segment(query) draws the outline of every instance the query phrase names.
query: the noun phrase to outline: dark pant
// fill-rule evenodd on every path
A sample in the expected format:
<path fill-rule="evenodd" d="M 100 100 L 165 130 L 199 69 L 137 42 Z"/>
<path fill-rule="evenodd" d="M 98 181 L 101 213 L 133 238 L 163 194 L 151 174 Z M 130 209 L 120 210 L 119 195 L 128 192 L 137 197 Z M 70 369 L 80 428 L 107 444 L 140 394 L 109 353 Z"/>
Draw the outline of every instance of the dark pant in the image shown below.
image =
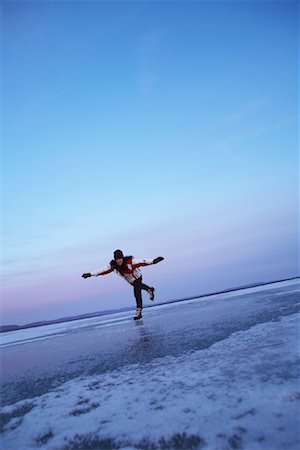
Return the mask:
<path fill-rule="evenodd" d="M 138 308 L 142 308 L 142 295 L 141 291 L 144 290 L 148 291 L 150 288 L 150 287 L 142 283 L 142 277 L 140 277 L 133 282 L 134 291 L 134 295 L 136 300 L 136 304 Z"/>

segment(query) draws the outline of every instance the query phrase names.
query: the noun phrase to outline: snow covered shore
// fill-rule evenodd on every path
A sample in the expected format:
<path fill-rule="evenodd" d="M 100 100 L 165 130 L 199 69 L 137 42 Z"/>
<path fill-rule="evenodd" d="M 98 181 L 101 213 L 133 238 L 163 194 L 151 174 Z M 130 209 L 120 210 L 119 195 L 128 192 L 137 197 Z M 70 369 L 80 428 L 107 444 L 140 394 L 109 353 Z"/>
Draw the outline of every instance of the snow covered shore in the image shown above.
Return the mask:
<path fill-rule="evenodd" d="M 275 321 L 256 325 L 245 331 L 238 332 L 206 349 L 188 352 L 176 357 L 166 356 L 147 363 L 134 364 L 102 374 L 76 378 L 41 396 L 24 400 L 2 408 L 3 431 L 1 449 L 6 450 L 31 450 L 37 448 L 53 450 L 82 449 L 206 449 L 212 450 L 241 449 L 296 450 L 300 448 L 299 423 L 300 390 L 299 385 L 299 314 L 294 314 Z"/>

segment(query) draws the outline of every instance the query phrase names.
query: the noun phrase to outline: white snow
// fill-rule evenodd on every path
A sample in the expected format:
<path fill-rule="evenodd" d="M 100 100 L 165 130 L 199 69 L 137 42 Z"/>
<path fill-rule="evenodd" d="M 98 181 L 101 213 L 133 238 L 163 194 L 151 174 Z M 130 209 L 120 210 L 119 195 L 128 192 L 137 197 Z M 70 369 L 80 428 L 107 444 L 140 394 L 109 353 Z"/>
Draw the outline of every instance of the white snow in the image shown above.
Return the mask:
<path fill-rule="evenodd" d="M 204 350 L 191 351 L 178 357 L 166 356 L 147 363 L 126 366 L 121 369 L 94 376 L 81 377 L 68 382 L 42 396 L 26 400 L 1 408 L 5 424 L 2 440 L 2 450 L 63 449 L 111 448 L 132 449 L 206 448 L 210 450 L 243 449 L 298 450 L 300 445 L 298 429 L 299 421 L 300 388 L 298 383 L 299 353 L 298 344 L 299 332 L 299 314 L 292 314 L 277 321 L 256 325 L 246 331 L 238 332 Z"/>

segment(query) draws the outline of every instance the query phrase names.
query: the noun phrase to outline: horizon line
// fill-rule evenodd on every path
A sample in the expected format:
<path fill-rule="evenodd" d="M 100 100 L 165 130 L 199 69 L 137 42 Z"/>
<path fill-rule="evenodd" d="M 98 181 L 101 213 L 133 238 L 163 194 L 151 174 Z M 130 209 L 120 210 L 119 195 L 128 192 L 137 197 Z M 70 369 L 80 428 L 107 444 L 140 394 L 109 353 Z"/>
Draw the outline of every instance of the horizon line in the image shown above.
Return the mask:
<path fill-rule="evenodd" d="M 133 307 L 125 307 L 121 308 L 99 311 L 95 311 L 90 313 L 84 313 L 74 316 L 69 316 L 61 317 L 56 319 L 48 320 L 42 320 L 22 325 L 15 324 L 1 325 L 0 328 L 0 333 L 15 331 L 23 329 L 33 328 L 50 325 L 56 323 L 61 323 L 85 319 L 103 315 L 107 315 L 117 313 L 117 312 L 131 310 Z M 183 301 L 193 300 L 199 298 L 207 297 L 253 288 L 282 282 L 295 280 L 300 279 L 300 275 L 291 277 L 277 280 L 256 282 L 241 286 L 237 287 L 229 288 L 218 291 L 210 292 L 202 294 L 186 297 L 176 299 L 166 300 L 167 301 L 144 306 L 144 309 L 167 304 L 173 303 L 177 303 Z M 13 328 L 9 330 L 4 329 L 9 327 Z"/>

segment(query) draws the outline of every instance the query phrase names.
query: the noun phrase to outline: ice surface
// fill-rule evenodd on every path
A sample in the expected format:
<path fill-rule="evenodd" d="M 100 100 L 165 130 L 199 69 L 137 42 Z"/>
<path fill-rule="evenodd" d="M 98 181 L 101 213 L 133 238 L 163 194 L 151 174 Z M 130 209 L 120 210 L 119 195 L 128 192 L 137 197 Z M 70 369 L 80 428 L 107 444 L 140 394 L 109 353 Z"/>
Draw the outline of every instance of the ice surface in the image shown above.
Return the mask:
<path fill-rule="evenodd" d="M 67 332 L 73 331 L 79 328 L 81 329 L 95 327 L 109 326 L 112 324 L 126 321 L 131 322 L 132 313 L 127 312 L 117 312 L 112 314 L 76 320 L 67 322 L 24 329 L 3 333 L 0 334 L 0 349 L 9 345 L 14 345 L 27 342 L 31 342 L 35 340 L 50 339 L 54 337 L 63 335 Z M 299 280 L 294 280 L 273 284 L 244 289 L 244 290 L 215 295 L 214 297 L 202 297 L 201 299 L 185 300 L 180 302 L 180 306 L 196 304 L 200 306 L 203 302 L 223 299 L 223 300 L 231 298 L 244 296 L 250 293 L 252 297 L 255 293 L 262 292 L 269 292 L 273 290 L 278 291 L 280 285 L 280 290 L 279 295 L 282 295 L 282 291 L 288 287 L 288 291 L 298 288 L 299 284 Z M 164 304 L 155 307 L 157 312 L 162 308 L 176 307 L 176 303 Z"/>
<path fill-rule="evenodd" d="M 88 365 L 88 370 L 76 376 L 67 370 L 72 361 L 53 361 L 55 380 L 60 367 L 67 381 L 57 383 L 57 388 L 50 384 L 40 393 L 34 390 L 34 378 L 29 371 L 23 370 L 24 364 L 9 366 L 10 373 L 14 378 L 15 398 L 10 394 L 11 401 L 1 409 L 3 422 L 2 449 L 28 450 L 36 448 L 49 449 L 175 449 L 243 449 L 298 450 L 300 445 L 298 428 L 300 399 L 299 376 L 299 284 L 291 283 L 277 288 L 218 298 L 161 306 L 144 311 L 144 321 L 138 325 L 124 313 L 117 316 L 117 321 L 96 320 L 89 328 L 65 329 L 66 336 L 5 347 L 7 361 L 11 361 L 25 351 L 28 359 L 33 351 L 36 376 L 44 376 L 41 354 L 46 347 L 62 356 L 68 348 L 59 354 L 57 343 L 73 346 L 76 341 L 81 352 L 94 342 L 98 349 L 83 356 L 81 361 Z M 22 396 L 16 387 L 31 378 L 30 390 L 25 389 Z M 91 357 L 99 360 L 101 364 L 87 363 Z M 8 372 L 4 388 L 10 389 Z M 117 359 L 127 350 L 127 358 Z M 113 347 L 113 353 L 105 355 Z"/>

